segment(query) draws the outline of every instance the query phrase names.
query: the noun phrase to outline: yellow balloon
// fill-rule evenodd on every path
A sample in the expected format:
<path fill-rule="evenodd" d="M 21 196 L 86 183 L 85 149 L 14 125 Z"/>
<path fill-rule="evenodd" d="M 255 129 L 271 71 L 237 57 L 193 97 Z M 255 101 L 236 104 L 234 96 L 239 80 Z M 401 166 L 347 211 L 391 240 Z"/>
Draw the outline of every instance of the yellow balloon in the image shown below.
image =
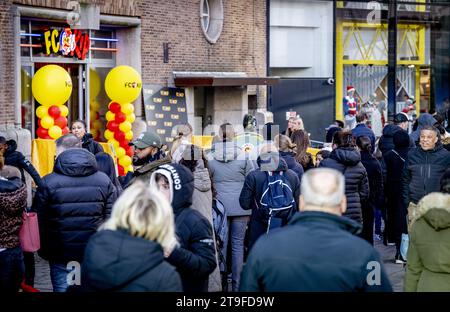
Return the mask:
<path fill-rule="evenodd" d="M 97 72 L 92 68 L 90 68 L 90 73 L 89 71 L 90 78 L 89 76 L 90 81 L 90 85 L 89 83 L 90 89 L 90 99 L 94 99 L 99 94 L 101 86 L 100 78 Z"/>
<path fill-rule="evenodd" d="M 126 121 L 125 121 L 119 125 L 119 129 L 123 132 L 125 133 L 129 132 L 132 128 L 132 126 L 130 122 Z"/>
<path fill-rule="evenodd" d="M 127 141 L 131 141 L 133 138 L 133 133 L 132 131 L 128 131 L 127 133 L 126 131 L 125 138 Z"/>
<path fill-rule="evenodd" d="M 126 115 L 128 115 L 134 112 L 134 108 L 133 104 L 129 103 L 126 103 L 121 105 L 121 111 Z"/>
<path fill-rule="evenodd" d="M 120 147 L 116 150 L 116 155 L 118 159 L 119 157 L 119 159 L 123 157 L 124 155 L 125 157 L 126 152 L 124 148 Z"/>
<path fill-rule="evenodd" d="M 119 142 L 113 138 L 109 140 L 109 143 L 111 143 L 116 151 L 120 146 Z"/>
<path fill-rule="evenodd" d="M 134 170 L 133 166 L 131 165 L 126 168 L 125 169 L 126 172 L 130 171 L 133 172 Z"/>
<path fill-rule="evenodd" d="M 91 112 L 92 111 L 99 111 L 100 107 L 100 104 L 95 100 L 91 100 L 90 105 Z"/>
<path fill-rule="evenodd" d="M 107 141 L 109 141 L 114 138 L 114 133 L 111 131 L 107 129 L 106 131 L 105 129 L 104 136 Z"/>
<path fill-rule="evenodd" d="M 105 117 L 107 121 L 111 121 L 115 119 L 115 114 L 110 111 L 108 111 L 105 116 Z"/>
<path fill-rule="evenodd" d="M 55 125 L 51 127 L 50 127 L 48 131 L 49 136 L 53 138 L 54 139 L 58 139 L 62 134 L 62 129 L 59 127 Z"/>
<path fill-rule="evenodd" d="M 126 120 L 127 121 L 131 123 L 132 123 L 134 122 L 136 118 L 134 113 L 130 113 L 132 114 L 127 115 Z"/>
<path fill-rule="evenodd" d="M 60 105 L 58 106 L 61 112 L 61 116 L 66 117 L 68 116 L 69 111 L 67 106 L 63 105 Z"/>
<path fill-rule="evenodd" d="M 124 156 L 120 158 L 119 159 L 119 163 L 122 167 L 126 168 L 132 164 L 132 162 L 131 158 L 127 155 Z"/>
<path fill-rule="evenodd" d="M 114 68 L 109 72 L 105 80 L 105 91 L 109 98 L 120 103 L 128 103 L 134 101 L 139 95 L 141 91 L 142 86 L 142 82 L 141 78 L 139 74 L 133 67 L 121 65 Z"/>
<path fill-rule="evenodd" d="M 41 126 L 46 129 L 50 129 L 54 124 L 54 119 L 48 115 L 45 115 L 41 120 Z"/>
<path fill-rule="evenodd" d="M 72 81 L 70 76 L 66 70 L 60 66 L 51 64 L 43 67 L 38 70 L 32 80 L 32 94 L 39 103 L 45 106 L 58 105 L 65 103 L 70 97 L 72 90 Z"/>
<path fill-rule="evenodd" d="M 95 120 L 93 123 L 93 128 L 97 130 L 98 130 L 102 129 L 103 125 L 103 123 L 99 120 Z"/>
<path fill-rule="evenodd" d="M 36 116 L 39 118 L 43 118 L 43 117 L 48 115 L 48 107 L 46 106 L 40 105 L 36 110 Z"/>

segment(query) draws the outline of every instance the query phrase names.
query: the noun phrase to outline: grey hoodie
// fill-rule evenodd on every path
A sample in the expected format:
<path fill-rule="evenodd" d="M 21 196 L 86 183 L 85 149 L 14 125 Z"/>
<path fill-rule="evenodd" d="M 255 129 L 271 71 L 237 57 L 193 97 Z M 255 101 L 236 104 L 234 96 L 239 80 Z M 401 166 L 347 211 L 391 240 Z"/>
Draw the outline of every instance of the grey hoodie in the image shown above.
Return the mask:
<path fill-rule="evenodd" d="M 237 146 L 235 142 L 219 142 L 214 145 L 212 151 L 208 156 L 208 165 L 217 193 L 217 197 L 223 204 L 229 217 L 250 215 L 251 211 L 242 209 L 239 203 L 239 196 L 241 191 L 247 174 L 254 169 L 252 162 L 247 160 L 243 157 L 242 150 Z"/>

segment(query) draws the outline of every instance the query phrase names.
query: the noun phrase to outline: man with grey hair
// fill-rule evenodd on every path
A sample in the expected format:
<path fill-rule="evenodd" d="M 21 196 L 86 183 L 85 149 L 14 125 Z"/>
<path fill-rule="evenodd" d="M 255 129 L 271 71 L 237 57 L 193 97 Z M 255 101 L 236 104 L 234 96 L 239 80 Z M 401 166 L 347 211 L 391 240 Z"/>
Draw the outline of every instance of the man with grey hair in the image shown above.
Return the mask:
<path fill-rule="evenodd" d="M 301 183 L 300 212 L 293 216 L 288 225 L 259 238 L 250 253 L 242 274 L 240 290 L 268 292 L 281 291 L 393 291 L 378 254 L 372 246 L 362 239 L 355 235 L 361 231 L 361 225 L 352 220 L 341 216 L 346 209 L 345 182 L 343 175 L 334 169 L 320 168 L 310 170 L 304 174 Z"/>
<path fill-rule="evenodd" d="M 38 253 L 43 258 L 50 262 L 50 275 L 54 292 L 64 292 L 68 286 L 67 276 L 71 272 L 74 261 L 81 263 L 84 255 L 84 250 L 89 239 L 96 231 L 99 226 L 109 217 L 112 206 L 117 196 L 114 185 L 108 176 L 102 172 L 98 171 L 95 156 L 87 150 L 82 148 L 79 140 L 74 134 L 69 134 L 56 139 L 57 154 L 53 172 L 43 178 L 44 187 L 39 187 L 36 193 L 33 204 L 33 210 L 37 211 L 38 215 L 41 244 L 41 248 Z"/>

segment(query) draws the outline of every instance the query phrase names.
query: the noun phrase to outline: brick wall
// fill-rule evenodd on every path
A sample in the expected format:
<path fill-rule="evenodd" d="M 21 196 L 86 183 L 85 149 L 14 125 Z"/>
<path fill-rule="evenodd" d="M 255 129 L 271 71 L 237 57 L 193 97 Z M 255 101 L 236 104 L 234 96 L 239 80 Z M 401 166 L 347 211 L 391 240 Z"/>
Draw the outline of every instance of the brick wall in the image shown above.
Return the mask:
<path fill-rule="evenodd" d="M 14 60 L 13 25 L 12 15 L 10 11 L 12 1 L 6 0 L 0 2 L 0 126 L 9 123 L 14 123 L 14 89 L 15 85 L 14 76 Z"/>

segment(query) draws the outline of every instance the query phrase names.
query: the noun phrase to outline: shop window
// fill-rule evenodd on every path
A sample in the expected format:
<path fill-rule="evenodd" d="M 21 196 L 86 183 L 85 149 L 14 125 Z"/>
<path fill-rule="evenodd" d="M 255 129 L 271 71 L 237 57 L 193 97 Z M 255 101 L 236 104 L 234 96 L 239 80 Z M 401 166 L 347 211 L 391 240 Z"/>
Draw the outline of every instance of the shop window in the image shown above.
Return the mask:
<path fill-rule="evenodd" d="M 110 30 L 92 30 L 91 33 L 91 58 L 96 59 L 115 59 L 115 54 L 117 50 L 116 44 L 117 40 L 115 37 L 115 32 Z"/>
<path fill-rule="evenodd" d="M 32 66 L 22 66 L 21 69 L 21 114 L 22 118 L 21 122 L 22 124 L 22 128 L 28 129 L 31 133 L 33 128 L 32 124 L 33 118 L 33 105 L 31 88 L 32 74 Z"/>
<path fill-rule="evenodd" d="M 222 31 L 223 23 L 223 5 L 222 0 L 202 0 L 200 3 L 200 15 L 201 27 L 204 34 L 207 40 L 212 44 L 216 43 L 220 36 Z"/>

